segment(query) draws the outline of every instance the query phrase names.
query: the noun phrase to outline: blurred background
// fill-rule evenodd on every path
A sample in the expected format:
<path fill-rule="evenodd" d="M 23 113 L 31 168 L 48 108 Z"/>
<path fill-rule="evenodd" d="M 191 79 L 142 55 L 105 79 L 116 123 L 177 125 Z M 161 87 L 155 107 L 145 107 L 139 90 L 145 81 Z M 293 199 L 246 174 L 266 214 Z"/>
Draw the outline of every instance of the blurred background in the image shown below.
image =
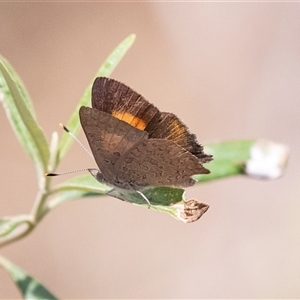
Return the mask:
<path fill-rule="evenodd" d="M 34 103 L 39 122 L 49 140 L 53 131 L 61 132 L 59 122 L 66 123 L 77 102 L 102 62 L 115 46 L 131 33 L 135 33 L 138 39 L 112 75 L 116 79 L 124 82 L 139 92 L 163 111 L 171 111 L 184 120 L 202 143 L 219 140 L 264 138 L 288 145 L 292 152 L 286 172 L 282 178 L 274 181 L 259 181 L 239 176 L 193 187 L 187 190 L 187 198 L 196 198 L 211 205 L 209 211 L 196 223 L 184 224 L 164 214 L 145 209 L 108 197 L 91 198 L 68 203 L 60 206 L 48 215 L 27 238 L 0 250 L 2 254 L 40 280 L 57 296 L 65 298 L 300 298 L 300 243 L 299 158 L 296 152 L 299 148 L 300 68 L 300 3 L 156 3 L 14 3 L 0 3 L 0 53 L 10 61 L 25 83 Z M 1 216 L 29 213 L 37 190 L 35 167 L 16 139 L 1 106 L 0 112 L 1 198 L 0 206 Z M 78 145 L 74 145 L 57 171 L 64 171 L 96 166 Z M 7 273 L 0 268 L 0 299 L 20 298 L 20 294 Z M 78 137 L 87 145 L 82 131 Z M 53 179 L 57 183 L 70 177 Z"/>

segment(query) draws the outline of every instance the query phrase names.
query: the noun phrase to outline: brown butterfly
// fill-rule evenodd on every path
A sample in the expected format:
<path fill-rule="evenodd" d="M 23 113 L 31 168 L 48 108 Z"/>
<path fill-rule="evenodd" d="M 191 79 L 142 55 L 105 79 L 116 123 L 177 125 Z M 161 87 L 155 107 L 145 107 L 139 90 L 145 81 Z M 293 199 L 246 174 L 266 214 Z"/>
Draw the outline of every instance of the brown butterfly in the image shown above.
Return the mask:
<path fill-rule="evenodd" d="M 212 160 L 212 156 L 204 153 L 203 148 L 197 141 L 195 135 L 190 133 L 188 129 L 178 117 L 172 113 L 160 112 L 154 105 L 150 103 L 142 96 L 126 85 L 115 80 L 103 77 L 95 78 L 92 90 L 92 108 L 82 106 L 79 111 L 80 121 L 86 136 L 99 170 L 90 170 L 91 174 L 99 181 L 116 188 L 138 191 L 145 198 L 141 192 L 142 188 L 149 187 L 165 186 L 176 187 L 185 187 L 192 186 L 196 181 L 190 177 L 196 174 L 209 174 L 208 170 L 202 165 Z M 149 203 L 147 197 L 145 200 Z"/>

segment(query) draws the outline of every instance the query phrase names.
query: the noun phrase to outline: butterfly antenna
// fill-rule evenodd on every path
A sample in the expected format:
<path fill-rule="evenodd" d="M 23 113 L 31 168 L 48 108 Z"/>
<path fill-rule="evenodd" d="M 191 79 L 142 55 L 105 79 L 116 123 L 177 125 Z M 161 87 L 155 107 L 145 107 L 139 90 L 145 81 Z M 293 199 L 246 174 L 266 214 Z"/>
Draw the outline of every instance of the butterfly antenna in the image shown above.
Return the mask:
<path fill-rule="evenodd" d="M 94 159 L 93 155 L 91 153 L 80 141 L 68 128 L 61 123 L 59 124 L 63 129 L 66 133 L 67 133 L 82 147 L 88 154 L 88 155 Z"/>
<path fill-rule="evenodd" d="M 88 169 L 79 169 L 77 170 L 70 171 L 59 173 L 45 173 L 45 176 L 50 177 L 64 175 L 74 173 L 86 171 L 88 171 Z"/>
<path fill-rule="evenodd" d="M 63 130 L 71 136 L 86 152 L 91 157 L 94 159 L 93 155 L 91 153 L 79 140 L 68 128 L 61 123 L 59 124 L 63 129 Z M 63 175 L 80 172 L 87 171 L 90 169 L 79 169 L 77 170 L 70 171 L 59 173 L 45 173 L 45 176 L 50 177 Z"/>

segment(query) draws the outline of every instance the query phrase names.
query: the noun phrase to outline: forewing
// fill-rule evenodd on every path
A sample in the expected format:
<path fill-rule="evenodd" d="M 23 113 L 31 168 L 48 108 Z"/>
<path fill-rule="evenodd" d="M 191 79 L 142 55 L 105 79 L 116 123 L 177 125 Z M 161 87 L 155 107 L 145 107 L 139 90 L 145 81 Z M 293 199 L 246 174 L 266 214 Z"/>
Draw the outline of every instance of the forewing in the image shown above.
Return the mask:
<path fill-rule="evenodd" d="M 142 141 L 136 145 L 116 163 L 115 168 L 116 177 L 121 181 L 125 179 L 131 184 L 133 188 L 137 189 L 148 186 L 170 186 L 185 187 L 193 185 L 195 182 L 191 177 L 192 175 L 199 174 L 206 174 L 210 172 L 203 167 L 199 159 L 187 151 L 170 140 L 150 139 Z"/>
<path fill-rule="evenodd" d="M 143 131 L 147 125 L 153 120 L 159 119 L 160 112 L 154 105 L 150 103 L 142 96 L 126 85 L 115 80 L 103 77 L 99 77 L 95 79 L 92 89 L 92 107 L 105 112 Z"/>

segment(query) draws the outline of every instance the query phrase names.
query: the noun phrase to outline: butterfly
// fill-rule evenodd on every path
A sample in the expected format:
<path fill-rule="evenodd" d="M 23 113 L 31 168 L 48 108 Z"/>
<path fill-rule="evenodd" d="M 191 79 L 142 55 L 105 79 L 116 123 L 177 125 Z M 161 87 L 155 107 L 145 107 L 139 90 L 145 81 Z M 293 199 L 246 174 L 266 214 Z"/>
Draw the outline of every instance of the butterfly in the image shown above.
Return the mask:
<path fill-rule="evenodd" d="M 79 110 L 80 121 L 96 163 L 100 169 L 91 169 L 90 172 L 98 181 L 118 189 L 135 190 L 145 198 L 141 191 L 146 187 L 190 187 L 196 182 L 191 176 L 197 174 L 206 174 L 210 172 L 202 165 L 212 160 L 212 156 L 204 153 L 203 148 L 198 142 L 195 135 L 191 133 L 185 124 L 173 113 L 161 112 L 141 95 L 126 85 L 118 81 L 104 77 L 97 77 L 94 82 L 92 88 L 92 108 L 83 106 Z M 145 200 L 149 203 L 147 197 Z"/>

